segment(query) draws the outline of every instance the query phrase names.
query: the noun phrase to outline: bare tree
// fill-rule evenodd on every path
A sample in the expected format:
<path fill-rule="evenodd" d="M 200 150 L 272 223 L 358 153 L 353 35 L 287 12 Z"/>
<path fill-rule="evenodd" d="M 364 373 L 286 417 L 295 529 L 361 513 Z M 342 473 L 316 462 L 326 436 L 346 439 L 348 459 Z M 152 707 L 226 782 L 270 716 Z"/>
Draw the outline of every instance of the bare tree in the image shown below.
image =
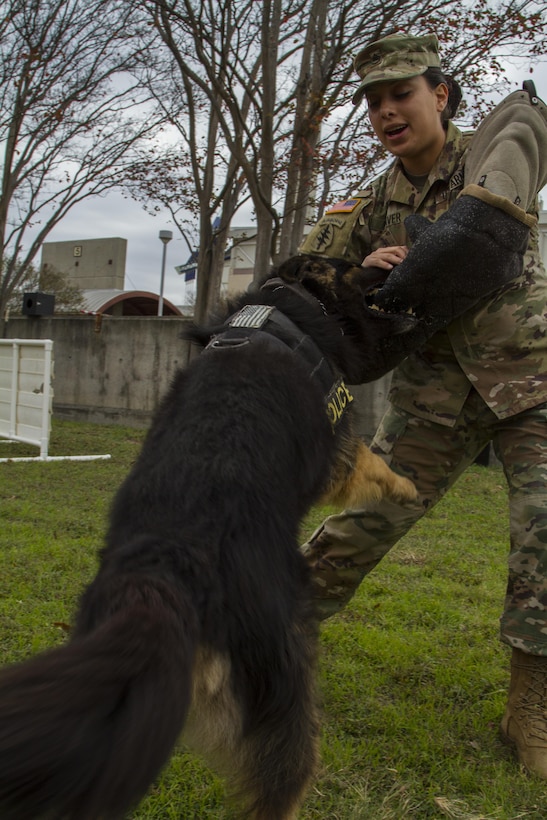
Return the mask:
<path fill-rule="evenodd" d="M 177 139 L 179 145 L 162 150 L 160 143 L 149 149 L 126 182 L 126 189 L 137 199 L 146 199 L 152 211 L 157 201 L 169 210 L 191 253 L 198 247 L 197 267 L 199 271 L 195 315 L 203 318 L 218 300 L 227 236 L 233 215 L 245 197 L 246 183 L 235 155 L 227 151 L 219 118 L 224 105 L 215 88 L 208 88 L 206 79 L 193 72 L 200 65 L 195 56 L 196 45 L 188 33 L 194 23 L 183 18 L 180 8 L 174 16 L 163 4 L 145 2 L 144 7 L 151 18 L 158 36 L 149 43 L 143 81 L 155 96 L 171 128 L 171 140 Z M 224 5 L 210 2 L 198 8 L 204 31 L 221 43 L 231 42 L 232 37 L 237 35 L 237 27 L 232 19 L 224 13 Z M 172 64 L 158 49 L 158 39 L 173 57 Z M 221 76 L 223 71 L 222 58 L 217 57 L 214 70 Z M 247 118 L 249 105 L 244 99 L 241 104 L 242 118 Z M 206 50 L 208 40 L 199 47 Z"/>
<path fill-rule="evenodd" d="M 120 183 L 133 159 L 133 151 L 139 141 L 153 130 L 152 119 L 146 105 L 150 95 L 132 75 L 142 58 L 143 32 L 133 14 L 132 5 L 121 0 L 9 0 L 3 4 L 0 26 L 0 142 L 4 147 L 0 176 L 0 318 L 11 294 L 17 288 L 48 234 L 76 203 L 87 197 L 103 194 Z"/>
<path fill-rule="evenodd" d="M 227 234 L 234 213 L 246 198 L 252 198 L 257 220 L 257 268 L 264 269 L 270 260 L 272 223 L 278 216 L 272 202 L 276 169 L 275 117 L 277 101 L 278 47 L 282 7 L 281 0 L 258 4 L 252 0 L 237 3 L 185 2 L 168 3 L 163 0 L 145 0 L 141 5 L 153 19 L 155 30 L 173 58 L 179 77 L 171 73 L 166 109 L 170 111 L 173 125 L 183 138 L 182 163 L 190 165 L 194 186 L 189 198 L 180 188 L 177 202 L 172 188 L 158 187 L 152 166 L 143 164 L 144 186 L 141 178 L 136 186 L 169 207 L 172 213 L 195 210 L 190 200 L 193 194 L 199 222 L 198 281 L 195 315 L 201 319 L 217 302 Z M 159 99 L 166 100 L 165 69 L 160 58 L 154 74 L 147 70 L 147 82 Z M 171 167 L 176 164 L 170 150 Z"/>
<path fill-rule="evenodd" d="M 547 45 L 541 5 L 535 0 L 482 0 L 472 8 L 455 0 L 300 0 L 270 0 L 261 4 L 250 0 L 141 0 L 141 6 L 153 22 L 153 32 L 170 54 L 171 88 L 177 88 L 178 105 L 170 91 L 166 106 L 182 139 L 177 151 L 171 150 L 170 158 L 175 168 L 186 167 L 199 213 L 199 247 L 196 315 L 201 319 L 217 298 L 224 237 L 234 212 L 246 197 L 252 200 L 257 226 L 257 273 L 265 271 L 271 258 L 276 262 L 295 252 L 301 241 L 306 221 L 315 218 L 333 196 L 343 196 L 361 185 L 383 158 L 367 125 L 363 107 L 350 104 L 356 83 L 351 57 L 367 43 L 400 29 L 417 33 L 436 32 L 442 42 L 446 70 L 456 74 L 467 90 L 470 107 L 484 94 L 487 79 L 490 86 L 503 81 L 505 64 L 499 55 L 541 55 Z M 148 174 L 148 195 L 166 202 L 165 192 Z M 166 101 L 166 84 L 150 74 L 148 78 L 158 97 Z M 190 203 L 181 195 L 170 204 L 186 209 Z M 218 235 L 212 228 L 214 214 L 220 216 Z M 166 59 L 153 43 L 160 65 Z"/>
<path fill-rule="evenodd" d="M 31 263 L 26 269 L 23 277 L 9 299 L 7 305 L 9 315 L 13 314 L 17 315 L 22 312 L 25 293 L 40 291 L 55 294 L 55 313 L 72 313 L 79 312 L 83 305 L 83 294 L 80 288 L 71 283 L 68 275 L 52 268 L 40 271 Z"/>

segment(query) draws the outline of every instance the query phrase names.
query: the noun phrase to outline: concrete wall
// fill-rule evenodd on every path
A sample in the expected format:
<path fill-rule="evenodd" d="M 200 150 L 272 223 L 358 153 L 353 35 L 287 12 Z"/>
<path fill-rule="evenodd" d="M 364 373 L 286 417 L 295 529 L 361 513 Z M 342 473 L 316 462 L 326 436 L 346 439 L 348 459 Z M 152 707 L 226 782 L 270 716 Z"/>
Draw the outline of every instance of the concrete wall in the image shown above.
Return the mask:
<path fill-rule="evenodd" d="M 55 416 L 69 419 L 143 426 L 147 425 L 161 397 L 167 389 L 176 370 L 188 362 L 190 345 L 179 337 L 187 320 L 150 317 L 71 317 L 56 316 L 49 317 L 9 319 L 5 338 L 48 338 L 53 340 L 54 378 L 54 392 L 53 409 Z"/>
<path fill-rule="evenodd" d="M 5 338 L 53 339 L 54 379 L 53 413 L 58 418 L 146 427 L 161 397 L 167 389 L 176 370 L 189 362 L 190 345 L 179 337 L 188 320 L 176 318 L 91 316 L 87 317 L 55 316 L 51 317 L 20 317 L 9 319 Z M 352 388 L 358 407 L 359 418 L 358 429 L 368 442 L 372 436 L 384 409 L 390 375 L 372 384 Z"/>

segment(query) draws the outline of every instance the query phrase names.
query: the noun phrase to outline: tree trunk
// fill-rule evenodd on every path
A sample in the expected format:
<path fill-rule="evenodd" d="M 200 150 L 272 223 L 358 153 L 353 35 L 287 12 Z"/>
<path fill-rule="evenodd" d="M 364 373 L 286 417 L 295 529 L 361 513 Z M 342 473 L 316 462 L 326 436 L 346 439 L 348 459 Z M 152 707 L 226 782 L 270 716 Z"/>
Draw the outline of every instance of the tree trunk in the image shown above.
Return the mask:
<path fill-rule="evenodd" d="M 281 233 L 276 263 L 296 253 L 303 236 L 309 202 L 312 195 L 314 184 L 314 156 L 319 138 L 322 107 L 322 85 L 321 66 L 325 35 L 328 5 L 328 0 L 313 0 L 302 55 L 298 82 L 296 87 L 294 132 L 289 167 Z"/>

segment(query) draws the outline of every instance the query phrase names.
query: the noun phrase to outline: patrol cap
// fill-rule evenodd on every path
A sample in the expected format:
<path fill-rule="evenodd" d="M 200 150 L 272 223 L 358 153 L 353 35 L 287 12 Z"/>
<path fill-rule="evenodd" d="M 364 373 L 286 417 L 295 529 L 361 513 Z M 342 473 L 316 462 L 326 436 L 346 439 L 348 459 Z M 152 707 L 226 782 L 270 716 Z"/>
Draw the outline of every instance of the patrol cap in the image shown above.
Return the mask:
<path fill-rule="evenodd" d="M 361 83 L 353 98 L 353 103 L 358 104 L 363 97 L 367 88 L 375 83 L 405 79 L 423 74 L 430 67 L 441 67 L 440 59 L 438 51 L 438 41 L 436 35 L 414 36 L 397 33 L 385 37 L 370 44 L 357 54 L 354 60 L 354 66 L 361 79 Z"/>

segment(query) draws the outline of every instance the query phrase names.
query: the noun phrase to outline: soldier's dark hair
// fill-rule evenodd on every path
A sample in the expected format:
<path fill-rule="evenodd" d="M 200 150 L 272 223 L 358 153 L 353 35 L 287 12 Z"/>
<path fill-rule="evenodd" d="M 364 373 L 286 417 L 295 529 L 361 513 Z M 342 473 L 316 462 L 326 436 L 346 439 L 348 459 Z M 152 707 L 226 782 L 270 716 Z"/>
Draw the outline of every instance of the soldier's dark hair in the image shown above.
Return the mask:
<path fill-rule="evenodd" d="M 446 85 L 448 89 L 448 102 L 441 116 L 442 121 L 445 128 L 449 120 L 455 116 L 457 109 L 462 98 L 462 91 L 457 81 L 450 75 L 445 74 L 439 67 L 428 67 L 423 76 L 426 80 L 431 88 L 435 89 L 438 85 L 442 83 Z"/>

